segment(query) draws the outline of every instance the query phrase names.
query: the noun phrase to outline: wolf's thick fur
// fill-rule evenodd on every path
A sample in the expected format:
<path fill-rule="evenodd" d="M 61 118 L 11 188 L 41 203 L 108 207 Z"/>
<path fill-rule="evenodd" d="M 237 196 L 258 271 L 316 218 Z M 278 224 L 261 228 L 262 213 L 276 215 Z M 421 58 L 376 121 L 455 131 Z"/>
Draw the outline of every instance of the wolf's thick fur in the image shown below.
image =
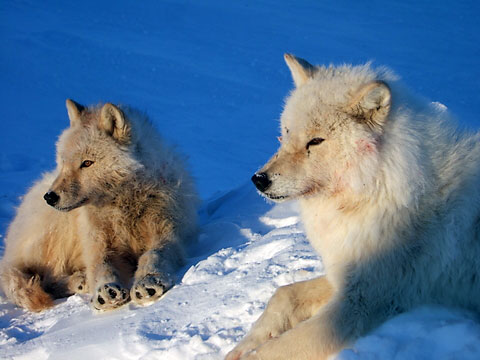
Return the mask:
<path fill-rule="evenodd" d="M 289 285 L 278 289 L 262 315 L 242 342 L 227 355 L 227 359 L 325 359 L 392 316 L 422 304 L 440 304 L 463 307 L 478 312 L 480 306 L 480 136 L 456 129 L 445 109 L 408 93 L 387 69 L 364 66 L 316 67 L 291 55 L 285 57 L 297 86 L 287 100 L 281 119 L 281 147 L 273 157 L 252 179 L 265 197 L 275 200 L 299 199 L 302 217 L 310 243 L 322 256 L 326 271 L 325 276 L 309 281 Z"/>
<path fill-rule="evenodd" d="M 57 170 L 47 174 L 26 194 L 6 237 L 6 250 L 1 265 L 1 285 L 6 295 L 16 304 L 33 311 L 40 311 L 53 305 L 53 299 L 76 293 L 92 293 L 92 307 L 99 310 L 109 310 L 120 306 L 132 299 L 136 304 L 144 305 L 156 300 L 173 285 L 173 273 L 182 261 L 184 241 L 193 235 L 196 227 L 196 211 L 197 199 L 192 180 L 184 167 L 182 158 L 171 148 L 165 145 L 146 117 L 133 109 L 107 104 L 97 107 L 86 108 L 70 100 L 66 101 L 71 126 L 63 132 L 57 143 Z"/>

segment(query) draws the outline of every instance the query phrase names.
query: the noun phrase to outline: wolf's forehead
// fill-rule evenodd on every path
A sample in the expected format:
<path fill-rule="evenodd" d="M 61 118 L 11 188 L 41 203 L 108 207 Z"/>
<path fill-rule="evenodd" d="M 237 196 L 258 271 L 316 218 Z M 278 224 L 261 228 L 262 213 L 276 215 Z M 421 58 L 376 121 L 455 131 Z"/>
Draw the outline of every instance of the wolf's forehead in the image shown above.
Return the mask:
<path fill-rule="evenodd" d="M 58 151 L 62 156 L 65 160 L 69 158 L 73 158 L 77 156 L 81 153 L 87 152 L 92 145 L 95 141 L 96 136 L 92 132 L 82 128 L 74 129 L 70 128 L 63 133 L 59 139 L 58 146 Z"/>
<path fill-rule="evenodd" d="M 338 116 L 338 110 L 339 106 L 326 102 L 319 96 L 311 96 L 310 94 L 306 97 L 302 98 L 292 96 L 287 102 L 281 120 L 282 128 L 294 132 L 305 132 L 318 130 L 322 130 L 326 131 L 331 128 L 333 124 L 339 121 Z"/>

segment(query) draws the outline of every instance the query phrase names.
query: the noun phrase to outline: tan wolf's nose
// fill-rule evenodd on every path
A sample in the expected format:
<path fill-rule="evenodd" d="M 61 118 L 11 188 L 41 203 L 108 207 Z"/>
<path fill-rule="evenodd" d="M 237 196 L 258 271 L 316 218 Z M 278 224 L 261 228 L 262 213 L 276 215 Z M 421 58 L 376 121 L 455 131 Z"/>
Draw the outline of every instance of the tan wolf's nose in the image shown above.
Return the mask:
<path fill-rule="evenodd" d="M 259 191 L 263 192 L 267 190 L 270 186 L 272 182 L 270 180 L 267 174 L 268 173 L 257 173 L 253 175 L 251 179 L 252 181 Z"/>
<path fill-rule="evenodd" d="M 48 191 L 44 196 L 44 198 L 49 205 L 51 206 L 55 206 L 58 202 L 60 197 L 54 192 L 52 191 Z"/>

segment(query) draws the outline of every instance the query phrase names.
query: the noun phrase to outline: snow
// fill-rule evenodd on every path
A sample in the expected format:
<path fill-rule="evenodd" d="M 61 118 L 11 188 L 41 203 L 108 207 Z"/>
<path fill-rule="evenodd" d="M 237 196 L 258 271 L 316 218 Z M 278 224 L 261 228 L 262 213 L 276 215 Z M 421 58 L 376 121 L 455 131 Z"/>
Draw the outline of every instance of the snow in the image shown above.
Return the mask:
<path fill-rule="evenodd" d="M 195 2 L 185 0 L 128 2 L 124 1 L 43 2 L 27 1 L 3 1 L 0 5 L 0 103 L 2 111 L 0 126 L 0 243 L 23 193 L 41 173 L 54 167 L 54 143 L 61 130 L 68 125 L 64 102 L 68 96 L 83 104 L 111 101 L 130 104 L 147 111 L 163 135 L 191 158 L 189 162 L 204 201 L 200 211 L 201 227 L 198 242 L 190 248 L 186 266 L 178 272 L 178 283 L 157 303 L 145 308 L 126 307 L 110 313 L 94 315 L 88 307 L 88 297 L 78 295 L 59 300 L 55 308 L 40 314 L 30 314 L 0 299 L 0 359 L 221 359 L 246 333 L 278 286 L 323 275 L 322 262 L 306 240 L 295 203 L 272 205 L 261 200 L 247 179 L 276 150 L 277 121 L 284 97 L 293 85 L 281 55 L 288 51 L 316 63 L 359 63 L 371 60 L 392 67 L 413 90 L 448 107 L 465 127 L 477 129 L 480 123 L 476 110 L 480 104 L 480 37 L 477 2 L 417 1 L 325 2 L 300 0 L 295 2 L 263 0 L 253 2 L 212 0 Z M 478 316 L 456 308 L 425 307 L 397 316 L 337 355 L 336 359 L 480 359 L 480 324 Z"/>

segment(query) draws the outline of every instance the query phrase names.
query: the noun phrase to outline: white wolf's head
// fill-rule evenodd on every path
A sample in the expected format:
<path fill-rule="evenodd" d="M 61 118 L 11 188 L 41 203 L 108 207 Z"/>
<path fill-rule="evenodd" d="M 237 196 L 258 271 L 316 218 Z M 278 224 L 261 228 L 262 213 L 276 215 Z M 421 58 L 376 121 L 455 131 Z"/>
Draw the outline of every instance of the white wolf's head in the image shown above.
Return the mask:
<path fill-rule="evenodd" d="M 293 77 L 296 87 L 287 99 L 281 119 L 281 145 L 278 151 L 263 168 L 251 178 L 258 190 L 267 198 L 278 201 L 313 195 L 334 196 L 345 191 L 361 192 L 374 182 L 378 169 L 383 130 L 391 108 L 391 92 L 389 86 L 383 81 L 390 76 L 385 70 L 372 70 L 369 65 L 358 66 L 322 67 L 313 66 L 304 60 L 286 54 L 285 59 Z"/>
<path fill-rule="evenodd" d="M 66 103 L 71 126 L 63 132 L 57 143 L 57 177 L 44 197 L 48 204 L 62 211 L 68 211 L 88 203 L 97 204 L 110 200 L 120 184 L 140 166 L 133 157 L 129 149 L 131 141 L 131 124 L 122 111 L 114 105 L 108 103 L 99 108 L 86 108 L 68 99 Z"/>

